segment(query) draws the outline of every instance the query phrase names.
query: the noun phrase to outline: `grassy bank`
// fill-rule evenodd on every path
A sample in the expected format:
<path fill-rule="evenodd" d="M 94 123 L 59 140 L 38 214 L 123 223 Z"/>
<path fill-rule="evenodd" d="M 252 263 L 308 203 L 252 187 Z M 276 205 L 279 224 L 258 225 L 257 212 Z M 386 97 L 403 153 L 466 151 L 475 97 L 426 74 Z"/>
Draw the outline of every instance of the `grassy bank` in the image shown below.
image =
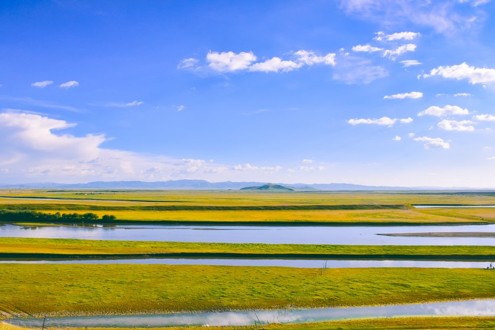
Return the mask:
<path fill-rule="evenodd" d="M 358 330 L 372 330 L 405 329 L 415 330 L 438 329 L 491 329 L 495 328 L 495 317 L 481 316 L 475 317 L 408 317 L 367 319 L 320 322 L 316 323 L 292 324 L 277 324 L 258 326 L 235 326 L 215 327 L 209 326 L 208 329 L 215 330 L 255 330 L 264 329 L 268 330 L 277 329 L 285 329 L 294 330 L 298 329 L 305 330 L 345 330 L 349 329 Z M 144 328 L 131 328 L 135 330 L 204 330 L 205 326 L 193 326 L 189 327 Z M 129 328 L 94 328 L 87 327 L 83 328 L 70 328 L 73 330 L 129 330 Z M 0 330 L 15 330 L 28 329 L 15 326 L 5 323 L 0 323 Z"/>
<path fill-rule="evenodd" d="M 158 265 L 33 265 L 5 264 L 0 267 L 0 309 L 11 314 L 58 315 L 82 314 L 134 313 L 207 310 L 250 309 L 369 305 L 407 303 L 456 299 L 489 298 L 495 297 L 495 272 L 473 269 L 330 269 L 326 270 L 267 267 L 178 266 Z"/>
<path fill-rule="evenodd" d="M 468 260 L 485 260 L 490 261 L 495 259 L 495 247 L 489 246 L 414 246 L 334 245 L 287 244 L 219 243 L 160 242 L 136 241 L 115 241 L 64 239 L 12 238 L 0 238 L 0 258 L 11 256 L 33 258 L 39 255 L 56 257 L 91 256 L 105 255 L 118 257 L 123 255 L 130 256 L 134 255 L 140 257 L 157 255 L 209 257 L 262 258 L 317 258 L 330 259 L 334 258 L 379 259 Z"/>

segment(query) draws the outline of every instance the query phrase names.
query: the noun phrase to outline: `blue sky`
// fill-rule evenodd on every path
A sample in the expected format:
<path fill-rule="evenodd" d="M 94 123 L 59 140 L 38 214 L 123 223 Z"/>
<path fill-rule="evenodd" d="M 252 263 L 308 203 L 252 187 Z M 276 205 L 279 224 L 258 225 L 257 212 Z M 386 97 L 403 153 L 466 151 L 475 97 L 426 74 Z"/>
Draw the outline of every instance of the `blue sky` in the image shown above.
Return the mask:
<path fill-rule="evenodd" d="M 283 0 L 215 1 L 116 1 L 43 0 L 37 1 L 3 1 L 0 7 L 0 183 L 4 183 L 190 179 L 320 183 L 341 182 L 377 185 L 472 187 L 495 187 L 495 23 L 495 3 L 488 0 L 411 1 L 399 0 L 298 1 Z"/>

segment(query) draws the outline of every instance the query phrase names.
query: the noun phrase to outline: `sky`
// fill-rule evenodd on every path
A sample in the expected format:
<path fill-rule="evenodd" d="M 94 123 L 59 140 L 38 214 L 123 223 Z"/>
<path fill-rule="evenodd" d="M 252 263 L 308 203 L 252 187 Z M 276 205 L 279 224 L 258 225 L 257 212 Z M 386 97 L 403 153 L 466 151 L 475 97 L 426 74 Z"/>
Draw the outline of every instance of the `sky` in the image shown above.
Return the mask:
<path fill-rule="evenodd" d="M 495 1 L 485 0 L 314 0 L 218 0 L 206 1 L 165 0 L 121 1 L 102 0 L 10 0 L 0 2 L 0 184 L 56 182 L 63 183 L 128 180 L 157 181 L 185 179 L 295 183 L 350 183 L 367 185 L 495 188 L 495 21 Z"/>

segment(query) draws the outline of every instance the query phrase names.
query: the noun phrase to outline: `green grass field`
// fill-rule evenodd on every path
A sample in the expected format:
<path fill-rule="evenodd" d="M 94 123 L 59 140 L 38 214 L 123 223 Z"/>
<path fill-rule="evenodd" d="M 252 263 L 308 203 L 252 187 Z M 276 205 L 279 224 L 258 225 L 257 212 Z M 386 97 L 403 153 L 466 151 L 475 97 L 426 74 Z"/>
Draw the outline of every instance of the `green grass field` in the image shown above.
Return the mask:
<path fill-rule="evenodd" d="M 333 269 L 304 269 L 277 267 L 245 267 L 102 264 L 95 265 L 1 264 L 0 269 L 0 315 L 73 315 L 245 309 L 375 305 L 495 297 L 495 272 L 479 269 L 429 269 L 407 268 Z M 468 209 L 443 208 L 435 209 L 414 209 L 413 204 L 463 204 L 478 205 L 495 204 L 495 193 L 387 193 L 379 192 L 329 193 L 269 193 L 226 191 L 220 192 L 188 191 L 78 191 L 0 190 L 0 209 L 48 212 L 112 214 L 122 221 L 145 221 L 291 224 L 296 223 L 314 223 L 360 225 L 371 224 L 439 224 L 490 223 L 495 221 L 495 208 Z M 474 246 L 362 246 L 193 243 L 111 241 L 1 238 L 0 253 L 70 255 L 166 254 L 170 253 L 233 254 L 249 257 L 257 254 L 277 256 L 289 255 L 323 258 L 333 256 L 364 258 L 435 259 L 439 260 L 452 258 L 489 260 L 494 255 L 495 247 Z M 262 329 L 407 329 L 492 328 L 495 324 L 495 318 L 465 317 L 461 318 L 407 318 L 340 321 L 300 325 L 269 325 Z M 18 329 L 1 323 L 0 330 Z M 240 329 L 256 329 L 252 327 L 236 327 Z"/>
<path fill-rule="evenodd" d="M 112 255 L 116 256 L 124 254 L 128 255 L 179 254 L 193 254 L 206 257 L 213 255 L 217 256 L 222 255 L 226 256 L 231 255 L 240 258 L 244 257 L 248 258 L 254 256 L 272 258 L 280 258 L 289 256 L 297 258 L 339 258 L 398 259 L 469 260 L 485 260 L 490 261 L 495 258 L 495 247 L 489 246 L 406 246 L 326 245 L 296 244 L 243 244 L 209 243 L 167 242 L 92 240 L 60 239 L 14 238 L 0 238 L 0 256 L 14 253 L 23 254 L 31 258 L 33 254 L 60 255 L 64 255 L 68 258 L 74 255 Z"/>
<path fill-rule="evenodd" d="M 487 193 L 398 193 L 360 192 L 268 193 L 229 191 L 204 192 L 200 191 L 47 191 L 40 190 L 30 191 L 17 190 L 8 191 L 0 191 L 0 209 L 19 210 L 33 210 L 42 212 L 81 213 L 91 212 L 100 215 L 111 214 L 116 216 L 119 221 L 181 222 L 270 223 L 268 224 L 301 223 L 389 224 L 434 224 L 457 223 L 490 223 L 495 221 L 495 208 L 467 209 L 444 208 L 438 209 L 416 209 L 410 206 L 416 204 L 467 204 L 474 205 L 495 204 L 495 194 Z"/>
<path fill-rule="evenodd" d="M 495 297 L 495 272 L 472 269 L 328 269 L 323 272 L 319 269 L 305 269 L 274 267 L 177 266 L 159 265 L 46 265 L 4 264 L 0 268 L 0 310 L 9 314 L 55 315 L 108 314 L 214 310 L 294 308 L 299 307 L 348 306 L 411 303 L 418 302 Z"/>

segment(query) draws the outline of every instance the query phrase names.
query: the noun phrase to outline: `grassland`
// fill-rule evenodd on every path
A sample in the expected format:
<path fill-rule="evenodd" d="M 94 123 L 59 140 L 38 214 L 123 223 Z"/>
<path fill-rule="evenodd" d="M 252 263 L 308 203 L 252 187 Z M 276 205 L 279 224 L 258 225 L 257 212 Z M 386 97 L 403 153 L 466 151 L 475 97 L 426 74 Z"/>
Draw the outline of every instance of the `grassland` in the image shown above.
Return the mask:
<path fill-rule="evenodd" d="M 424 224 L 488 223 L 495 222 L 495 209 L 455 209 L 451 208 L 431 209 L 416 209 L 410 205 L 419 204 L 463 204 L 478 205 L 495 204 L 495 193 L 360 193 L 335 193 L 329 192 L 307 193 L 269 193 L 228 191 L 205 192 L 199 191 L 31 191 L 14 190 L 12 191 L 0 191 L 0 209 L 19 210 L 31 210 L 50 213 L 84 213 L 91 212 L 101 216 L 108 214 L 116 216 L 118 221 L 137 222 L 233 223 L 282 224 Z"/>
<path fill-rule="evenodd" d="M 285 244 L 244 244 L 210 243 L 166 242 L 86 240 L 66 239 L 10 238 L 0 238 L 0 258 L 33 258 L 37 257 L 51 258 L 82 258 L 86 256 L 96 257 L 100 256 L 113 257 L 154 257 L 158 256 L 181 257 L 191 256 L 209 258 L 221 257 L 244 258 L 285 258 L 344 259 L 393 259 L 426 260 L 482 260 L 491 261 L 495 259 L 495 247 L 489 246 L 393 246 L 337 245 Z"/>
<path fill-rule="evenodd" d="M 12 314 L 51 315 L 166 312 L 179 311 L 294 308 L 299 307 L 350 306 L 405 303 L 495 297 L 495 272 L 472 269 L 329 269 L 323 272 L 319 269 L 305 269 L 274 267 L 175 266 L 159 265 L 33 265 L 6 264 L 0 268 L 0 310 Z"/>

